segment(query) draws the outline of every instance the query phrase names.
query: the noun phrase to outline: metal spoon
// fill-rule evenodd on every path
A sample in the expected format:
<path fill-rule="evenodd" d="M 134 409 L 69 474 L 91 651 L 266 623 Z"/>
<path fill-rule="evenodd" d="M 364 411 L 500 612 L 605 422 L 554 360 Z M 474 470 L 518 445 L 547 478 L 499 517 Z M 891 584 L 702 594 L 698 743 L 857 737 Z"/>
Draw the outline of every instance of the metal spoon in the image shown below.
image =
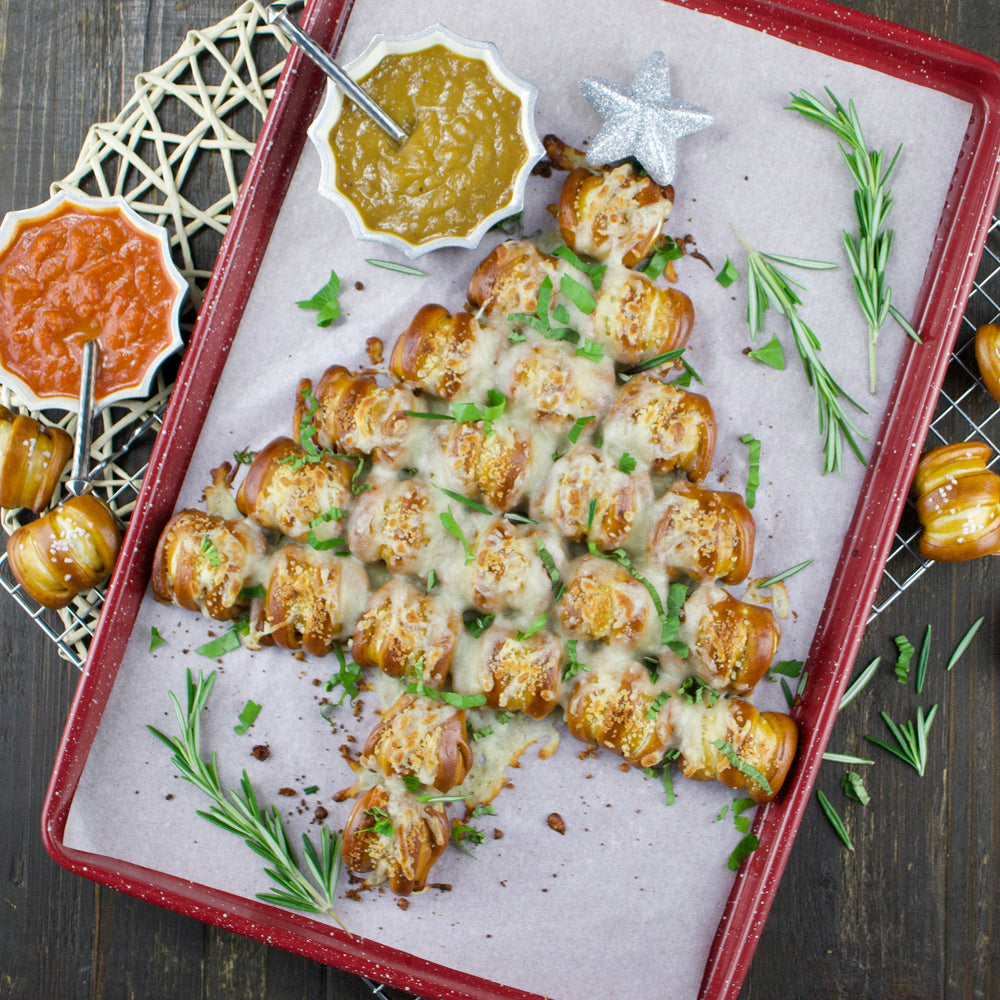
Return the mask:
<path fill-rule="evenodd" d="M 77 424 L 70 478 L 65 483 L 66 490 L 74 496 L 81 496 L 90 489 L 90 476 L 88 469 L 91 448 L 95 382 L 100 360 L 98 340 L 90 340 L 84 344 L 81 366 L 81 375 Z"/>
<path fill-rule="evenodd" d="M 402 128 L 340 67 L 333 61 L 329 54 L 288 15 L 287 7 L 297 0 L 276 0 L 266 8 L 265 14 L 268 24 L 279 26 L 292 42 L 298 46 L 342 89 L 346 96 L 371 118 L 397 143 L 403 145 L 409 134 Z"/>

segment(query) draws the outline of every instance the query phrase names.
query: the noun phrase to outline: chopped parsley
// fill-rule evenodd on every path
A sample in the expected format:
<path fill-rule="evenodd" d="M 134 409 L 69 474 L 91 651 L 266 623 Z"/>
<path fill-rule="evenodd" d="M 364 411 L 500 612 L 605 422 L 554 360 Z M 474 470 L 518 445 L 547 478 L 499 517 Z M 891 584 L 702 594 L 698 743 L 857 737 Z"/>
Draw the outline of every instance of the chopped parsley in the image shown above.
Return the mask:
<path fill-rule="evenodd" d="M 340 280 L 335 271 L 331 270 L 329 281 L 309 299 L 297 301 L 296 303 L 301 309 L 317 310 L 316 324 L 320 327 L 329 327 L 341 314 L 339 301 L 340 285 Z"/>
<path fill-rule="evenodd" d="M 258 716 L 261 710 L 262 706 L 249 699 L 238 716 L 239 722 L 234 728 L 234 732 L 240 735 L 245 734 Z"/>

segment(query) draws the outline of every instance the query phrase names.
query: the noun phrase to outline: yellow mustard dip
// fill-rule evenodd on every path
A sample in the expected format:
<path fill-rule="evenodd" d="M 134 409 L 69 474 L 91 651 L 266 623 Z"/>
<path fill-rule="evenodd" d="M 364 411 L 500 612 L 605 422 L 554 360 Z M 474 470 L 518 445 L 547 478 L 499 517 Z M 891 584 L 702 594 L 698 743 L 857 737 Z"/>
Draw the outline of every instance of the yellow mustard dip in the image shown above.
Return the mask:
<path fill-rule="evenodd" d="M 462 56 L 439 44 L 410 54 L 389 54 L 359 83 L 410 135 L 401 148 L 349 100 L 345 100 L 341 115 L 329 136 L 337 166 L 336 186 L 357 208 L 365 224 L 372 230 L 393 233 L 416 245 L 441 237 L 461 237 L 470 234 L 481 220 L 511 201 L 515 179 L 529 153 L 519 128 L 522 99 L 499 84 L 483 60 Z"/>

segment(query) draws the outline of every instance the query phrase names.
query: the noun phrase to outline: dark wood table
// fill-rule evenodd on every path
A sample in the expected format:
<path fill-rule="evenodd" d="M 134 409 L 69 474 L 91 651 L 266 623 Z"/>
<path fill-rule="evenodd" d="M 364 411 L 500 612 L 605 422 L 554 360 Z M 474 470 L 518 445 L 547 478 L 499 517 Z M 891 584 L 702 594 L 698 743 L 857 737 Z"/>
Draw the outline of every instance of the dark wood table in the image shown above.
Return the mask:
<path fill-rule="evenodd" d="M 817 806 L 807 811 L 741 996 L 769 1000 L 856 998 L 1000 998 L 1000 878 L 992 867 L 1000 852 L 1000 685 L 995 650 L 1000 637 L 996 562 L 983 560 L 932 567 L 881 614 L 867 630 L 857 664 L 894 658 L 893 636 L 905 634 L 917 645 L 927 624 L 933 627 L 933 651 L 922 704 L 939 704 L 924 776 L 888 758 L 864 772 L 871 802 L 865 807 L 848 803 L 839 789 L 843 765 L 827 764 L 817 782 L 846 817 L 856 850 L 846 850 Z M 370 997 L 370 986 L 351 976 L 113 892 L 59 869 L 43 848 L 38 826 L 43 798 L 78 676 L 6 594 L 0 594 L 0 781 L 7 803 L 0 813 L 0 997 L 34 1000 L 46 998 L 241 998 Z M 134 76 L 173 54 L 187 31 L 209 25 L 231 13 L 233 0 L 186 0 L 168 4 L 146 0 L 33 0 L 0 4 L 0 213 L 44 201 L 51 182 L 69 173 L 90 123 L 112 119 L 132 92 Z M 849 5 L 1000 58 L 1000 22 L 994 0 L 849 0 Z M 870 691 L 839 719 L 830 746 L 847 753 L 882 754 L 863 737 L 883 734 L 882 708 L 898 721 L 912 716 L 912 695 L 884 669 Z M 943 666 L 959 638 L 979 615 L 984 626 L 958 666 L 948 673 Z M 983 393 L 969 402 L 983 421 L 995 408 Z M 976 322 L 995 319 L 995 309 L 984 302 Z M 650 927 L 649 946 L 658 947 L 656 927 Z"/>

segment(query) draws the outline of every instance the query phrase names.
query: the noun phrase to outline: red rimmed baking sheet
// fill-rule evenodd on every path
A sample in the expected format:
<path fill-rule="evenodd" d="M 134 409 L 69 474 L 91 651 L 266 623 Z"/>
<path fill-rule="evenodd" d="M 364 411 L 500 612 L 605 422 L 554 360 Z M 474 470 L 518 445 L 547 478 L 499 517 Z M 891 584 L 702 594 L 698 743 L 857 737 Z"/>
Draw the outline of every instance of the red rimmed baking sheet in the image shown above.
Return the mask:
<path fill-rule="evenodd" d="M 763 845 L 746 863 L 734 885 L 707 964 L 702 993 L 711 998 L 736 994 L 797 828 L 863 626 L 944 371 L 997 191 L 997 68 L 985 58 L 824 3 L 705 3 L 675 5 L 725 19 L 956 97 L 971 105 L 971 119 L 930 255 L 932 261 L 913 308 L 926 339 L 923 348 L 905 351 L 870 467 L 810 654 L 810 682 L 798 718 L 805 734 L 796 768 L 781 800 L 759 813 L 754 827 Z M 302 147 L 306 122 L 320 90 L 316 72 L 293 56 L 265 128 L 165 422 L 70 720 L 46 805 L 43 828 L 50 852 L 64 866 L 124 891 L 313 957 L 430 996 L 532 996 L 536 994 L 487 982 L 378 944 L 350 939 L 319 923 L 141 865 L 81 851 L 65 843 L 66 822 L 119 668 L 146 585 L 152 548 L 160 528 L 173 510 L 202 426 Z M 347 12 L 340 3 L 311 6 L 306 23 L 326 42 L 341 37 Z M 696 81 L 682 75 L 683 57 L 673 56 L 685 97 L 698 101 Z M 579 73 L 602 73 L 601 67 L 589 65 Z M 801 86 L 819 87 L 823 81 L 801 80 Z"/>

